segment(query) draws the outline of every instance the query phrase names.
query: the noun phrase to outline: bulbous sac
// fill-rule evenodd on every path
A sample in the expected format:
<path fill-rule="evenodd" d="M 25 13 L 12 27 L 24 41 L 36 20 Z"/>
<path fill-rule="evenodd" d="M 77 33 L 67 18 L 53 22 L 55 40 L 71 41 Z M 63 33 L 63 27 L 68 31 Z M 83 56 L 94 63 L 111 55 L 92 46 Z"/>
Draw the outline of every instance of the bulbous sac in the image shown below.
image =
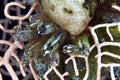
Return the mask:
<path fill-rule="evenodd" d="M 54 28 L 52 24 L 49 24 L 45 23 L 47 24 L 42 24 L 38 29 L 38 34 L 41 35 L 46 35 L 52 33 L 54 30 Z"/>
<path fill-rule="evenodd" d="M 74 35 L 78 35 L 84 31 L 82 30 L 84 30 L 91 19 L 89 15 L 90 14 L 89 10 L 86 9 L 83 5 L 85 2 L 85 0 L 41 0 L 40 2 L 41 6 L 44 11 L 54 22 L 65 30 L 69 32 L 70 34 Z"/>
<path fill-rule="evenodd" d="M 22 30 L 20 31 L 19 31 L 14 34 L 14 38 L 18 40 L 24 42 L 22 41 L 27 41 L 33 38 L 32 31 L 30 30 Z"/>

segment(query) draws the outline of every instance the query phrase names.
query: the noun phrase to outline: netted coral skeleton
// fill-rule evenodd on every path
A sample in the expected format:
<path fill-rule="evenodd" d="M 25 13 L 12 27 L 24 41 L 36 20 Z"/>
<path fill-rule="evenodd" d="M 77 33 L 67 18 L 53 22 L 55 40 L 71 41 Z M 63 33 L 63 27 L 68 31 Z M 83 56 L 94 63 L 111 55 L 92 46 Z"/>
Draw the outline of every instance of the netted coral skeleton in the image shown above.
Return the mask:
<path fill-rule="evenodd" d="M 6 52 L 3 58 L 1 56 L 0 61 L 0 66 L 4 65 L 8 71 L 12 78 L 12 80 L 19 80 L 17 76 L 10 63 L 9 62 L 9 58 L 12 56 L 15 58 L 19 65 L 21 72 L 24 78 L 26 75 L 26 74 L 23 68 L 23 66 L 20 59 L 19 58 L 14 52 L 17 48 L 23 49 L 23 46 L 20 45 L 19 41 L 15 41 L 14 43 L 8 42 L 10 41 L 0 40 L 1 45 L 2 44 L 5 44 L 10 46 L 8 50 Z M 23 17 L 11 16 L 8 14 L 8 10 L 10 6 L 15 6 L 13 5 L 21 7 L 23 9 L 25 9 L 25 6 L 24 6 L 19 3 L 15 2 L 10 2 L 12 3 L 8 3 L 5 7 L 5 11 L 4 9 L 5 16 L 9 18 L 10 19 L 15 20 L 19 20 L 19 25 L 21 25 L 23 20 L 24 20 L 29 17 L 31 13 L 32 13 L 34 9 L 37 4 L 38 3 L 33 4 L 32 8 L 30 9 L 28 13 L 24 16 Z M 29 65 L 29 66 L 33 75 L 33 76 L 35 80 L 39 80 L 37 78 L 37 76 L 34 70 L 33 69 L 31 61 Z M 5 28 L 0 24 L 0 29 L 4 31 L 5 32 L 9 33 L 13 33 L 16 31 L 12 30 L 9 30 Z M 1 74 L 1 79 L 0 80 L 2 80 L 2 76 Z"/>
<path fill-rule="evenodd" d="M 94 39 L 95 44 L 93 45 L 92 47 L 93 49 L 93 46 L 95 47 L 97 47 L 97 53 L 98 53 L 96 57 L 97 59 L 97 65 L 98 63 L 97 72 L 97 80 L 100 80 L 101 76 L 101 71 L 102 67 L 110 67 L 110 71 L 111 79 L 114 80 L 115 80 L 114 72 L 113 71 L 113 67 L 120 66 L 120 64 L 114 63 L 104 64 L 100 61 L 103 60 L 100 58 L 104 55 L 110 56 L 115 58 L 120 59 L 120 56 L 118 55 L 113 54 L 115 53 L 106 52 L 102 52 L 101 48 L 105 46 L 111 46 L 109 45 L 114 46 L 120 47 L 120 43 L 118 42 L 106 42 L 100 43 L 97 35 L 95 31 L 96 29 L 106 27 L 106 31 L 111 40 L 111 41 L 115 41 L 114 40 L 109 30 L 110 27 L 113 27 L 118 26 L 118 30 L 120 26 L 119 25 L 120 23 L 112 23 L 110 24 L 103 24 L 97 25 L 91 28 L 90 27 L 90 31 Z"/>
<path fill-rule="evenodd" d="M 113 67 L 120 66 L 120 64 L 115 63 L 105 64 L 101 62 L 102 58 L 102 56 L 106 55 L 114 58 L 120 59 L 120 56 L 109 52 L 102 52 L 101 49 L 102 47 L 110 45 L 120 47 L 120 43 L 119 42 L 106 42 L 100 43 L 97 35 L 95 31 L 96 29 L 105 27 L 106 29 L 106 31 L 108 35 L 111 40 L 112 41 L 114 41 L 114 38 L 113 38 L 111 33 L 110 32 L 109 28 L 111 27 L 118 26 L 119 33 L 120 31 L 120 23 L 113 23 L 111 24 L 103 24 L 92 27 L 89 28 L 92 35 L 94 39 L 95 44 L 93 46 L 92 45 L 90 50 L 91 52 L 94 47 L 97 47 L 97 52 L 98 54 L 94 57 L 97 58 L 98 67 L 97 68 L 97 80 L 100 80 L 101 76 L 101 68 L 104 67 L 110 67 L 111 79 L 114 80 L 115 80 L 115 76 L 114 74 Z M 0 57 L 0 66 L 4 65 L 10 74 L 10 76 L 11 76 L 13 80 L 19 80 L 17 76 L 10 63 L 9 62 L 9 58 L 13 56 L 15 58 L 19 65 L 21 72 L 24 77 L 26 76 L 26 74 L 23 68 L 21 61 L 18 57 L 14 52 L 17 48 L 23 49 L 23 47 L 20 43 L 19 41 L 15 41 L 12 43 L 8 41 L 2 40 L 0 40 L 0 44 L 5 44 L 10 46 L 3 57 Z M 87 80 L 88 78 L 89 73 L 89 69 L 88 56 L 74 55 L 70 55 L 70 56 L 67 60 L 66 58 L 65 64 L 66 64 L 71 60 L 72 60 L 74 69 L 75 71 L 75 75 L 78 76 L 79 74 L 77 67 L 77 64 L 75 60 L 75 57 L 83 58 L 85 59 L 86 67 L 86 73 L 83 79 L 83 80 Z M 6 6 L 5 13 L 6 17 L 8 17 L 10 19 L 15 20 L 19 20 L 19 25 L 21 25 L 23 20 L 29 17 L 29 16 L 33 10 L 36 4 L 37 3 L 35 3 L 26 16 L 23 17 L 11 16 L 7 13 L 9 7 L 14 5 L 17 6 L 18 6 L 24 9 L 25 7 L 18 3 L 14 2 L 13 1 L 11 5 L 11 3 L 7 5 Z M 52 65 L 45 73 L 43 76 L 43 77 L 45 80 L 49 80 L 47 76 L 48 76 L 49 73 L 53 70 L 58 76 L 61 80 L 65 80 L 64 77 L 68 75 L 68 72 L 66 72 L 63 74 L 62 74 L 57 70 L 56 66 Z M 34 79 L 37 80 L 38 80 L 37 75 L 34 70 L 32 66 L 32 62 L 30 62 L 29 66 L 33 75 Z M 5 32 L 10 33 L 14 33 L 14 31 L 13 30 L 9 30 L 5 29 L 2 25 L 0 25 L 0 29 L 1 29 Z M 2 80 L 2 75 L 0 72 L 0 80 Z M 115 8 L 119 10 L 119 7 L 115 7 Z"/>
<path fill-rule="evenodd" d="M 19 58 L 18 57 L 14 52 L 17 48 L 23 49 L 23 46 L 17 41 L 13 42 L 15 43 L 8 42 L 10 41 L 0 40 L 0 44 L 5 44 L 10 46 L 6 52 L 5 51 L 4 57 L 0 57 L 0 66 L 4 65 L 10 74 L 12 78 L 13 79 L 18 80 L 18 78 L 10 63 L 9 62 L 10 57 L 13 56 L 16 60 L 18 63 L 20 67 L 21 72 L 23 76 L 26 76 L 26 74 L 24 70 L 23 71 L 23 67 L 21 63 Z M 0 23 L 0 29 L 1 29 L 6 32 L 12 33 L 15 31 L 5 29 Z"/>
<path fill-rule="evenodd" d="M 110 72 L 112 73 L 110 73 L 112 80 L 115 80 L 114 71 L 113 72 L 113 67 L 120 67 L 120 64 L 116 63 L 113 63 L 105 64 L 101 62 L 101 57 L 105 55 L 110 56 L 117 59 L 120 59 L 120 56 L 118 55 L 113 54 L 109 52 L 104 52 L 95 56 L 97 57 L 95 58 L 99 58 L 99 62 L 100 61 L 98 65 L 99 68 L 96 70 L 99 72 L 101 72 L 102 67 L 110 67 Z M 119 47 L 120 47 L 120 46 L 119 45 Z M 99 76 L 98 75 L 98 77 L 99 77 Z"/>
<path fill-rule="evenodd" d="M 79 72 L 77 66 L 77 64 L 75 60 L 75 57 L 84 58 L 85 59 L 86 67 L 86 72 L 84 77 L 83 80 L 87 80 L 89 73 L 89 69 L 88 56 L 75 55 L 70 55 L 70 56 L 67 60 L 66 58 L 65 64 L 66 64 L 71 60 L 72 60 L 75 73 L 76 76 L 79 76 Z"/>
<path fill-rule="evenodd" d="M 10 63 L 9 62 L 9 58 L 12 56 L 16 59 L 20 67 L 21 72 L 24 77 L 26 76 L 26 74 L 24 70 L 20 60 L 17 56 L 18 55 L 15 55 L 14 51 L 18 48 L 22 49 L 23 48 L 18 41 L 14 41 L 16 42 L 9 44 L 11 45 L 8 44 L 10 46 L 6 52 L 5 51 L 4 57 L 1 57 L 0 62 L 0 66 L 4 65 L 11 76 L 13 80 L 19 80 L 17 76 Z M 3 45 L 4 43 L 4 42 L 2 43 Z M 6 44 L 8 43 L 5 43 Z"/>
<path fill-rule="evenodd" d="M 9 7 L 13 6 L 17 6 L 23 9 L 27 8 L 23 5 L 17 2 L 11 2 L 9 3 L 5 6 L 4 13 L 6 17 L 12 20 L 18 20 L 19 21 L 19 25 L 21 25 L 23 20 L 27 19 L 33 11 L 35 7 L 38 3 L 37 2 L 33 4 L 33 5 L 29 11 L 26 15 L 22 17 L 14 16 L 9 15 L 8 11 L 9 9 Z"/>
<path fill-rule="evenodd" d="M 57 70 L 56 66 L 52 65 L 45 73 L 43 76 L 43 77 L 45 80 L 49 80 L 47 76 L 52 70 L 56 73 L 61 80 L 65 80 L 64 77 L 70 74 L 67 72 L 66 72 L 63 74 L 62 74 Z"/>

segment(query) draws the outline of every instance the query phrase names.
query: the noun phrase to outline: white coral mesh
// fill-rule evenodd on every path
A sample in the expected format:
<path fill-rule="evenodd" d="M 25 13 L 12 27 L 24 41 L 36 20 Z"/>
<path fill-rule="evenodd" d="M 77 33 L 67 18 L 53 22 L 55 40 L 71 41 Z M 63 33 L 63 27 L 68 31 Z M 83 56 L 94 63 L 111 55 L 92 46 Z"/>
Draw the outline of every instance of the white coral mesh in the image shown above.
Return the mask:
<path fill-rule="evenodd" d="M 114 39 L 111 33 L 110 32 L 109 28 L 112 27 L 116 27 L 117 25 L 119 31 L 120 26 L 120 23 L 112 23 L 110 24 L 103 24 L 97 25 L 91 28 L 90 29 L 92 35 L 94 39 L 95 44 L 91 47 L 91 51 L 93 47 L 97 47 L 97 52 L 98 54 L 94 57 L 97 58 L 97 65 L 98 63 L 97 70 L 97 80 L 100 80 L 101 75 L 101 71 L 102 67 L 110 67 L 110 73 L 112 80 L 115 80 L 114 72 L 113 71 L 113 67 L 119 66 L 120 68 L 120 64 L 114 63 L 105 64 L 101 62 L 102 60 L 101 61 L 102 56 L 106 55 L 109 56 L 114 57 L 112 58 L 120 59 L 120 55 L 116 55 L 115 53 L 107 52 L 102 52 L 101 48 L 102 50 L 102 47 L 107 46 L 116 46 L 120 48 L 120 42 L 114 42 Z M 105 42 L 101 43 L 100 44 L 99 39 L 95 31 L 96 29 L 100 28 L 104 28 L 105 26 L 106 30 L 106 31 L 111 40 L 111 42 Z"/>

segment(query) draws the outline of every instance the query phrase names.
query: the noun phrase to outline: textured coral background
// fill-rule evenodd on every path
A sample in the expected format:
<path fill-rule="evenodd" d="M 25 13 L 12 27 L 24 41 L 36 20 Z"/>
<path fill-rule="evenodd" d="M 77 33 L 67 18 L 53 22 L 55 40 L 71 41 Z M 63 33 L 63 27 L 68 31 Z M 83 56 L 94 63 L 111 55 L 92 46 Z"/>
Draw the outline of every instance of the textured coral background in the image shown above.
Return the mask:
<path fill-rule="evenodd" d="M 9 2 L 14 2 L 12 1 L 18 2 L 22 2 L 22 0 L 0 0 L 0 24 L 1 24 L 5 27 L 9 29 L 11 29 L 16 25 L 19 23 L 17 21 L 13 21 L 8 19 L 4 16 L 4 10 L 3 12 L 5 5 Z M 22 16 L 24 15 L 29 11 L 30 5 L 24 5 L 27 6 L 27 9 L 23 10 L 19 9 L 21 8 L 15 7 L 10 7 L 9 12 L 10 15 Z M 0 30 L 0 39 L 3 40 L 11 41 L 12 43 L 13 39 L 12 34 L 5 33 Z M 4 74 L 3 76 L 3 80 L 11 80 L 10 76 L 4 66 L 3 66 L 1 67 L 0 68 L 0 73 Z M 1 45 L 0 43 L 0 56 L 3 56 L 8 47 L 9 46 Z M 21 80 L 33 80 L 33 78 L 29 78 L 33 76 L 31 74 L 29 75 L 28 76 L 26 79 L 21 79 L 22 77 L 21 76 L 20 70 L 16 73 Z M 15 70 L 16 72 L 17 70 L 18 69 L 14 68 L 14 65 L 16 65 L 16 62 L 13 61 L 16 61 L 12 58 L 11 57 L 10 62 L 11 64 Z M 97 60 L 100 60 L 101 58 L 100 54 L 102 54 L 102 52 L 100 51 L 98 51 L 98 56 Z M 104 45 L 112 43 L 113 46 L 117 45 L 118 47 L 120 44 L 114 44 L 114 42 L 107 43 L 107 40 L 105 44 L 104 42 Z M 98 44 L 94 44 L 96 45 L 93 45 L 93 47 L 98 46 L 96 47 L 101 49 Z M 94 27 L 91 27 L 91 32 L 95 32 L 96 31 L 92 28 Z M 98 64 L 99 62 L 98 67 L 103 63 L 98 61 L 97 61 Z M 92 34 L 95 40 L 95 37 L 99 37 L 94 34 L 96 33 Z M 26 20 L 22 23 L 25 24 L 27 23 L 27 20 Z M 108 28 L 111 26 L 106 25 L 108 26 L 106 26 L 104 23 L 105 27 L 108 27 Z M 101 69 L 96 71 L 100 72 Z M 97 43 L 97 40 L 94 41 Z M 105 54 L 109 54 L 111 53 L 107 53 Z M 107 79 L 103 79 L 101 80 L 105 80 Z M 97 26 L 96 26 L 97 28 L 96 29 L 99 27 Z M 99 80 L 99 79 L 100 78 L 96 79 Z M 101 27 L 103 27 L 102 25 Z M 103 48 L 103 45 L 102 46 Z M 98 76 L 99 78 L 99 75 Z"/>
<path fill-rule="evenodd" d="M 14 26 L 17 25 L 18 22 L 17 21 L 13 21 L 5 17 L 4 12 L 4 8 L 7 3 L 12 2 L 20 2 L 21 4 L 22 0 L 0 0 L 0 24 L 1 24 L 8 29 L 13 29 Z M 25 5 L 28 7 L 24 10 L 19 9 L 21 8 L 15 7 L 11 7 L 9 11 L 10 15 L 20 16 L 25 15 L 30 8 L 30 5 Z M 12 34 L 10 34 L 6 33 L 1 30 L 0 31 L 0 39 L 3 40 L 13 41 L 13 39 Z M 3 75 L 3 80 L 7 80 L 6 79 L 8 80 L 12 80 L 11 79 L 8 73 L 4 67 L 3 65 L 1 68 L 0 66 L 0 72 L 5 75 Z M 9 46 L 3 45 L 0 44 L 0 56 L 3 56 L 8 47 Z M 27 19 L 26 21 L 23 21 L 23 24 L 26 24 L 27 23 Z"/>
<path fill-rule="evenodd" d="M 0 23 L 5 27 L 9 29 L 13 28 L 16 24 L 17 26 L 17 21 L 13 21 L 9 19 L 7 19 L 4 15 L 4 11 L 3 11 L 6 4 L 10 2 L 15 2 L 13 1 L 18 2 L 20 2 L 21 4 L 22 0 L 0 0 Z M 30 7 L 29 5 L 25 5 L 27 6 L 27 9 L 23 10 L 19 9 L 21 8 L 15 7 L 11 7 L 9 11 L 10 14 L 12 15 L 21 16 L 26 14 Z M 11 37 L 12 35 L 5 33 L 3 33 L 0 29 L 0 39 L 12 41 L 14 39 Z M 4 52 L 8 47 L 4 45 L 2 45 L 0 43 L 0 53 L 4 53 Z M 27 21 L 24 21 L 23 24 L 26 24 Z"/>

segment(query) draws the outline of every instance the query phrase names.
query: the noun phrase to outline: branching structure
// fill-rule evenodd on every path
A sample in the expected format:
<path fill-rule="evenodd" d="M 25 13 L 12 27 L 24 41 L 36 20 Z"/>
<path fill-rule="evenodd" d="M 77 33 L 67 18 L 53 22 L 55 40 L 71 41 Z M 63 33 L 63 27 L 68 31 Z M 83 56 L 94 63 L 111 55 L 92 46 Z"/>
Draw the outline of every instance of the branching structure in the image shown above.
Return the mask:
<path fill-rule="evenodd" d="M 9 46 L 9 47 L 6 52 L 5 52 L 3 57 L 0 57 L 0 66 L 4 65 L 7 70 L 9 73 L 12 79 L 13 80 L 19 80 L 19 79 L 10 63 L 9 62 L 10 57 L 14 57 L 18 63 L 22 74 L 24 78 L 26 75 L 26 74 L 23 68 L 22 62 L 21 61 L 17 55 L 16 56 L 15 52 L 17 48 L 22 49 L 23 49 L 23 45 L 21 45 L 20 41 L 15 41 L 12 43 L 8 41 L 4 40 L 0 40 L 0 44 L 10 45 Z M 10 2 L 12 3 L 8 3 L 5 8 L 4 12 L 6 17 L 8 17 L 10 19 L 15 20 L 19 20 L 19 25 L 21 25 L 23 20 L 24 20 L 29 17 L 32 12 L 37 4 L 38 3 L 35 3 L 26 16 L 23 17 L 11 16 L 8 14 L 8 10 L 10 6 L 14 6 L 14 5 L 18 6 L 22 8 L 25 8 L 25 6 L 24 6 L 19 3 L 15 2 Z M 0 24 L 0 29 L 5 32 L 10 33 L 15 33 L 15 31 L 13 30 L 9 30 L 5 28 Z M 33 69 L 31 65 L 31 62 L 30 64 L 30 68 L 33 74 L 33 75 L 37 75 L 33 72 Z M 0 80 L 2 80 L 2 75 L 0 72 Z M 34 77 L 35 79 L 36 80 L 37 80 L 36 77 Z"/>
<path fill-rule="evenodd" d="M 85 59 L 86 67 L 86 72 L 84 77 L 83 80 L 87 80 L 89 73 L 89 69 L 88 56 L 75 55 L 70 55 L 70 56 L 65 62 L 66 65 L 70 60 L 72 60 L 75 73 L 76 76 L 79 76 L 79 73 L 77 68 L 77 64 L 75 60 L 75 57 L 84 58 Z"/>
<path fill-rule="evenodd" d="M 105 26 L 106 30 L 106 31 L 111 40 L 112 41 L 114 41 L 114 37 L 113 39 L 111 32 L 110 34 L 109 28 L 112 27 L 118 26 L 118 29 L 119 31 L 120 23 L 114 23 L 110 24 L 103 24 L 97 25 L 91 28 L 90 29 L 92 35 L 94 39 L 95 44 L 93 45 L 92 47 L 93 49 L 93 46 L 95 47 L 97 47 L 97 52 L 98 54 L 94 57 L 97 58 L 97 65 L 98 63 L 97 72 L 97 80 L 100 80 L 101 76 L 101 71 L 102 67 L 110 67 L 110 70 L 111 74 L 110 72 L 112 80 L 115 80 L 114 72 L 113 71 L 113 67 L 120 66 L 120 64 L 114 63 L 105 64 L 101 62 L 102 58 L 101 60 L 102 56 L 107 55 L 105 56 L 109 56 L 117 59 L 120 59 L 120 56 L 118 55 L 113 54 L 115 53 L 106 52 L 102 52 L 101 48 L 105 46 L 113 46 L 120 47 L 120 42 L 107 42 L 100 43 L 97 35 L 95 31 L 96 29 L 100 28 L 104 28 Z"/>
<path fill-rule="evenodd" d="M 61 73 L 57 70 L 56 66 L 52 65 L 50 69 L 47 70 L 43 77 L 45 80 L 49 80 L 47 77 L 48 74 L 53 70 L 56 74 L 56 76 L 57 74 L 60 79 L 61 80 L 65 80 L 64 77 L 70 74 L 67 72 L 63 73 L 65 74 L 59 74 Z"/>
<path fill-rule="evenodd" d="M 120 47 L 120 43 L 119 42 L 106 42 L 100 43 L 96 32 L 94 31 L 97 30 L 99 28 L 104 28 L 105 26 L 106 30 L 106 31 L 108 35 L 111 40 L 112 41 L 114 41 L 114 39 L 111 33 L 110 32 L 109 28 L 111 27 L 115 27 L 116 25 L 118 28 L 119 33 L 120 31 L 120 23 L 113 23 L 109 24 L 103 24 L 97 25 L 93 27 L 89 27 L 91 33 L 94 39 L 95 44 L 92 46 L 91 46 L 90 50 L 91 52 L 93 48 L 96 47 L 97 47 L 97 52 L 98 54 L 94 57 L 97 58 L 98 67 L 97 68 L 97 80 L 100 80 L 101 76 L 101 71 L 102 67 L 110 67 L 111 77 L 112 80 L 115 80 L 114 71 L 113 72 L 113 67 L 117 67 L 119 66 L 120 68 L 120 64 L 116 63 L 112 63 L 106 64 L 102 63 L 101 60 L 102 56 L 106 55 L 107 56 L 114 57 L 112 58 L 120 59 L 120 56 L 118 55 L 113 54 L 115 53 L 106 52 L 102 52 L 101 48 L 105 46 L 113 46 Z M 87 80 L 89 73 L 89 69 L 88 58 L 87 56 L 83 56 L 79 55 L 80 56 L 76 55 L 78 56 L 74 55 L 70 55 L 70 58 L 68 58 L 65 62 L 65 64 L 67 64 L 69 60 L 72 60 L 75 72 L 75 75 L 78 76 L 79 74 L 77 67 L 77 62 L 76 64 L 75 57 L 77 57 L 84 58 L 86 63 L 86 73 L 83 79 L 83 80 Z M 114 6 L 112 7 L 118 10 L 120 9 L 120 7 L 116 6 Z"/>
<path fill-rule="evenodd" d="M 107 52 L 102 52 L 101 48 L 105 46 L 113 46 L 120 47 L 120 42 L 114 42 L 114 39 L 111 33 L 110 32 L 109 28 L 112 27 L 118 26 L 119 33 L 120 31 L 120 23 L 113 23 L 111 24 L 103 24 L 97 25 L 93 27 L 89 27 L 91 33 L 94 39 L 94 44 L 95 45 L 91 46 L 90 51 L 92 51 L 94 47 L 97 47 L 97 52 L 98 54 L 94 57 L 97 58 L 97 65 L 98 63 L 97 72 L 97 80 L 100 80 L 101 76 L 101 71 L 102 67 L 109 67 L 110 69 L 110 73 L 112 80 L 115 80 L 115 77 L 113 69 L 115 67 L 120 66 L 120 64 L 114 63 L 105 64 L 101 62 L 102 55 L 103 56 L 108 56 L 118 59 L 120 59 L 120 56 L 118 55 L 114 55 L 116 54 L 112 53 L 105 51 Z M 8 50 L 5 53 L 3 57 L 0 57 L 0 66 L 4 65 L 7 70 L 12 78 L 12 80 L 19 80 L 17 75 L 16 74 L 14 70 L 9 62 L 10 57 L 14 57 L 18 63 L 22 74 L 24 78 L 26 76 L 26 72 L 24 71 L 22 63 L 18 56 L 15 53 L 15 52 L 17 48 L 22 49 L 23 49 L 23 45 L 18 41 L 14 41 L 13 43 L 8 41 L 2 40 L 0 40 L 0 44 L 10 45 L 9 46 Z M 33 4 L 32 8 L 30 10 L 26 15 L 22 17 L 14 16 L 10 16 L 8 13 L 9 7 L 12 6 L 17 6 L 23 9 L 25 9 L 25 6 L 22 5 L 16 2 L 10 2 L 12 3 L 8 3 L 5 8 L 4 13 L 5 11 L 5 16 L 10 19 L 13 20 L 17 20 L 19 21 L 19 25 L 21 25 L 23 20 L 24 20 L 29 17 L 32 12 L 33 11 L 35 7 L 38 3 Z M 66 58 L 65 64 L 67 65 L 70 60 L 72 60 L 75 73 L 76 76 L 79 76 L 80 75 L 78 70 L 76 61 L 75 60 L 76 57 L 83 58 L 85 59 L 86 68 L 86 72 L 84 77 L 83 80 L 87 80 L 89 75 L 89 69 L 88 56 L 78 55 L 70 55 L 70 56 L 67 60 Z M 106 42 L 100 43 L 97 35 L 95 31 L 96 30 L 99 28 L 106 28 L 106 31 L 108 35 L 111 40 L 111 42 Z M 47 76 L 48 76 L 49 73 L 53 70 L 58 76 L 61 80 L 65 80 L 64 77 L 70 74 L 67 72 L 66 72 L 63 74 L 60 73 L 57 69 L 55 65 L 52 65 L 45 73 L 43 76 L 43 77 L 45 80 L 49 80 Z M 31 70 L 31 74 L 32 73 L 35 80 L 38 80 L 38 77 L 34 70 L 32 66 L 32 62 L 30 62 L 29 66 Z M 9 30 L 5 29 L 0 23 L 0 29 L 5 32 L 8 33 L 13 33 L 16 31 L 12 30 Z M 113 8 L 118 9 L 120 12 L 120 8 L 117 6 L 113 6 Z M 0 72 L 0 80 L 2 80 L 2 75 Z"/>
<path fill-rule="evenodd" d="M 10 63 L 9 62 L 10 57 L 13 56 L 16 60 L 18 63 L 20 67 L 20 69 L 22 73 L 22 74 L 25 78 L 26 74 L 24 70 L 20 60 L 16 54 L 14 52 L 17 48 L 22 49 L 23 49 L 23 47 L 20 43 L 19 41 L 14 41 L 14 43 L 8 42 L 10 41 L 0 40 L 1 45 L 2 44 L 5 44 L 10 46 L 6 52 L 5 51 L 4 57 L 1 57 L 0 60 L 0 66 L 4 65 L 10 74 L 13 80 L 16 79 L 14 80 L 18 80 L 18 78 Z M 5 31 L 6 32 L 12 33 L 13 32 L 6 29 L 1 25 L 1 29 Z"/>
<path fill-rule="evenodd" d="M 14 16 L 9 15 L 8 11 L 9 9 L 9 7 L 13 6 L 17 6 L 23 9 L 27 8 L 23 5 L 19 3 L 15 2 L 10 2 L 12 3 L 8 3 L 5 8 L 4 11 L 5 16 L 10 19 L 13 20 L 18 20 L 19 21 L 19 25 L 21 25 L 23 20 L 27 19 L 33 11 L 35 7 L 38 3 L 37 2 L 33 4 L 33 5 L 29 11 L 26 15 L 22 17 Z"/>
<path fill-rule="evenodd" d="M 32 60 L 29 64 L 30 69 L 32 73 L 35 80 L 38 80 L 38 77 L 32 65 Z M 40 78 L 40 80 L 41 80 L 41 79 Z"/>

